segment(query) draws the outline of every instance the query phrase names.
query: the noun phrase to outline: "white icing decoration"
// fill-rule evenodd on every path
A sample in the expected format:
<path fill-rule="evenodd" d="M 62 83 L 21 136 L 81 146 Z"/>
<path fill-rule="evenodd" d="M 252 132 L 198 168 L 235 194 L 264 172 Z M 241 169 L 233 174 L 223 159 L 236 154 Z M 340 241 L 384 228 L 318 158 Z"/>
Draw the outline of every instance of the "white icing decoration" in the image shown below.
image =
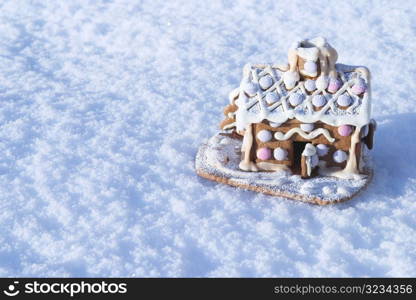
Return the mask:
<path fill-rule="evenodd" d="M 333 160 L 338 163 L 341 163 L 348 159 L 348 154 L 341 150 L 338 150 L 334 152 L 333 156 Z"/>
<path fill-rule="evenodd" d="M 251 148 L 253 143 L 252 124 L 248 125 L 245 131 L 241 150 L 243 155 L 243 158 L 240 163 L 239 166 L 240 169 L 246 171 L 258 171 L 258 169 L 256 165 L 250 160 L 250 156 Z"/>
<path fill-rule="evenodd" d="M 304 156 L 307 158 L 305 160 L 307 168 L 307 175 L 310 176 L 312 171 L 313 165 L 313 161 L 312 157 L 315 156 L 316 156 L 316 150 L 314 146 L 310 143 L 306 144 L 304 149 L 302 153 L 302 156 Z"/>
<path fill-rule="evenodd" d="M 309 42 L 321 48 L 326 46 L 327 44 L 326 39 L 323 37 L 318 37 L 311 39 Z"/>
<path fill-rule="evenodd" d="M 318 90 L 325 90 L 327 87 L 329 82 L 329 78 L 327 76 L 321 75 L 321 77 L 320 75 L 316 81 L 316 86 Z"/>
<path fill-rule="evenodd" d="M 261 142 L 269 142 L 272 138 L 272 133 L 270 131 L 266 130 L 262 130 L 258 132 L 257 137 Z"/>
<path fill-rule="evenodd" d="M 268 104 L 272 104 L 276 102 L 279 99 L 277 94 L 274 92 L 269 92 L 271 93 L 267 93 L 265 99 Z"/>
<path fill-rule="evenodd" d="M 300 72 L 302 75 L 316 77 L 317 75 L 317 68 L 313 67 L 310 63 L 315 61 L 319 58 L 321 72 L 322 76 L 329 76 L 333 78 L 337 78 L 337 73 L 335 65 L 338 55 L 335 49 L 329 45 L 324 38 L 320 37 L 314 39 L 299 41 L 290 48 L 288 53 L 289 69 L 290 73 L 296 73 Z M 297 66 L 299 57 L 305 60 L 304 68 L 299 71 Z M 285 85 L 289 89 L 294 88 L 293 81 L 285 81 Z M 321 89 L 326 89 L 327 83 L 326 86 Z M 324 82 L 320 85 L 323 86 Z"/>
<path fill-rule="evenodd" d="M 323 144 L 320 144 L 316 145 L 316 147 L 318 156 L 322 157 L 323 156 L 327 155 L 329 150 L 329 147 L 327 145 Z"/>
<path fill-rule="evenodd" d="M 315 47 L 309 47 L 307 48 L 299 47 L 296 49 L 299 56 L 308 61 L 310 61 L 314 62 L 318 59 L 319 49 Z"/>
<path fill-rule="evenodd" d="M 309 133 L 304 132 L 304 131 L 299 128 L 293 128 L 284 134 L 281 132 L 276 132 L 274 135 L 275 139 L 280 141 L 287 140 L 292 137 L 292 135 L 296 133 L 302 136 L 303 138 L 308 139 L 313 139 L 322 134 L 331 143 L 335 141 L 335 140 L 330 134 L 328 130 L 324 128 L 319 128 Z"/>
<path fill-rule="evenodd" d="M 311 98 L 320 92 L 316 91 L 311 95 L 303 94 L 306 98 L 296 111 L 288 104 L 288 98 L 295 93 L 304 93 L 303 82 L 298 83 L 292 90 L 288 91 L 284 89 L 282 77 L 275 85 L 276 89 L 269 91 L 277 94 L 280 99 L 273 104 L 268 106 L 263 98 L 263 91 L 259 90 L 255 96 L 249 97 L 244 93 L 244 87 L 246 82 L 252 80 L 253 74 L 271 74 L 274 80 L 278 76 L 272 75 L 281 71 L 272 65 L 249 65 L 244 68 L 245 72 L 244 77 L 241 83 L 239 97 L 235 102 L 238 107 L 236 114 L 236 126 L 238 131 L 243 131 L 248 124 L 259 123 L 263 120 L 267 120 L 270 122 L 283 123 L 290 119 L 296 119 L 303 123 L 313 123 L 320 121 L 329 125 L 337 127 L 346 124 L 358 127 L 364 126 L 370 122 L 371 97 L 370 80 L 370 75 L 367 69 L 360 67 L 352 67 L 344 65 L 337 65 L 337 71 L 343 80 L 343 84 L 337 92 L 333 94 L 327 93 L 325 96 L 328 102 L 318 111 L 313 111 L 312 107 Z M 336 102 L 339 96 L 346 92 L 350 95 L 350 88 L 354 81 L 353 77 L 361 77 L 366 81 L 367 87 L 360 100 L 350 107 L 348 113 L 342 110 L 334 110 Z M 344 75 L 348 73 L 348 78 Z M 305 113 L 305 109 L 309 110 Z"/>
<path fill-rule="evenodd" d="M 311 132 L 314 128 L 314 124 L 301 124 L 300 127 L 303 131 L 307 132 Z"/>
<path fill-rule="evenodd" d="M 232 122 L 234 123 L 231 123 L 227 125 L 224 126 L 223 129 L 224 130 L 230 129 L 236 126 L 236 122 Z"/>
<path fill-rule="evenodd" d="M 344 168 L 343 172 L 349 176 L 356 174 L 354 175 L 359 175 L 359 172 L 357 168 L 356 149 L 356 145 L 360 142 L 359 133 L 362 127 L 358 127 L 354 132 L 351 138 L 351 143 L 349 152 L 349 156 L 346 167 Z"/>
<path fill-rule="evenodd" d="M 273 82 L 273 81 L 270 75 L 267 75 L 265 76 L 261 78 L 260 78 L 259 82 L 260 86 L 263 90 L 265 90 L 272 86 Z"/>
<path fill-rule="evenodd" d="M 306 160 L 307 171 L 307 175 L 309 176 L 311 175 L 312 167 L 312 161 L 311 157 L 306 157 L 306 158 L 305 162 Z"/>
<path fill-rule="evenodd" d="M 288 71 L 284 73 L 283 78 L 284 83 L 287 89 L 292 89 L 296 84 L 299 81 L 300 77 L 298 72 L 294 72 Z"/>
<path fill-rule="evenodd" d="M 314 147 L 311 143 L 307 143 L 309 144 L 306 144 L 304 149 L 302 153 L 303 156 L 312 156 L 316 154 L 316 150 L 315 145 Z"/>
<path fill-rule="evenodd" d="M 291 171 L 286 165 L 273 163 L 267 162 L 259 162 L 255 165 L 261 170 L 268 171 L 279 171 L 283 172 L 288 175 L 291 174 Z"/>
<path fill-rule="evenodd" d="M 273 155 L 275 159 L 280 161 L 288 159 L 287 158 L 288 152 L 284 149 L 279 147 L 279 148 L 274 149 L 273 154 Z"/>

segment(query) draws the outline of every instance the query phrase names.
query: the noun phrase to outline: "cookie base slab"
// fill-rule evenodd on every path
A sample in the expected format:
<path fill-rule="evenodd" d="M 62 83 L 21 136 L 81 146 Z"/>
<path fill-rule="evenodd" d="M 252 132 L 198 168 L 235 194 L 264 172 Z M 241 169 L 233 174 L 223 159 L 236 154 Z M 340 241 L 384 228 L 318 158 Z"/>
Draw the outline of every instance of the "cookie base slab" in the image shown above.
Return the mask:
<path fill-rule="evenodd" d="M 291 175 L 284 171 L 266 172 L 248 172 L 240 170 L 238 166 L 240 162 L 241 148 L 242 140 L 230 135 L 221 133 L 214 136 L 206 143 L 201 145 L 196 156 L 195 168 L 198 175 L 207 179 L 237 187 L 275 196 L 283 197 L 309 203 L 323 205 L 331 204 L 346 201 L 354 197 L 365 188 L 371 180 L 373 172 L 370 166 L 370 161 L 368 156 L 364 156 L 364 160 L 366 167 L 363 173 L 368 174 L 360 179 L 349 180 L 332 177 L 316 177 L 309 179 L 303 179 L 298 175 Z"/>

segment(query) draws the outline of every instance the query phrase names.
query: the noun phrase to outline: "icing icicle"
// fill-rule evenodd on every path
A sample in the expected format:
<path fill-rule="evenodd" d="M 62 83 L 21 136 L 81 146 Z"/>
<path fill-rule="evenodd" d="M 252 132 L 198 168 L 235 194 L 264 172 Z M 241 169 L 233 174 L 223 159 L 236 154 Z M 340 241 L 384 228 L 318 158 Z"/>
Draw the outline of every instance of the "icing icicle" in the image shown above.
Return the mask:
<path fill-rule="evenodd" d="M 241 162 L 240 161 L 239 167 L 241 170 L 248 171 L 258 171 L 258 169 L 255 164 L 255 163 L 250 160 L 250 155 L 253 142 L 252 126 L 251 124 L 247 126 L 247 127 L 244 134 L 243 142 L 241 152 L 242 150 L 243 158 Z"/>

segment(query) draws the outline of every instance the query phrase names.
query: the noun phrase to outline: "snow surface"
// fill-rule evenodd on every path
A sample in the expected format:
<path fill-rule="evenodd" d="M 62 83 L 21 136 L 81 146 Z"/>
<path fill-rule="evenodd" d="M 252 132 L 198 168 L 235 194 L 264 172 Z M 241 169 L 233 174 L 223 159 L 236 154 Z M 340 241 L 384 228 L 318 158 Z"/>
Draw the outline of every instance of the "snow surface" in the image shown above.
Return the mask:
<path fill-rule="evenodd" d="M 158 1 L 57 1 L 0 1 L 0 276 L 416 276 L 416 141 L 414 132 L 416 121 L 415 83 L 416 79 L 416 1 L 368 1 Z M 198 177 L 194 170 L 194 159 L 199 144 L 216 133 L 229 92 L 239 84 L 244 63 L 286 62 L 286 50 L 295 39 L 324 35 L 338 51 L 341 63 L 368 66 L 373 74 L 373 116 L 379 121 L 374 152 L 375 175 L 368 189 L 357 198 L 343 204 L 320 207 L 237 189 Z"/>

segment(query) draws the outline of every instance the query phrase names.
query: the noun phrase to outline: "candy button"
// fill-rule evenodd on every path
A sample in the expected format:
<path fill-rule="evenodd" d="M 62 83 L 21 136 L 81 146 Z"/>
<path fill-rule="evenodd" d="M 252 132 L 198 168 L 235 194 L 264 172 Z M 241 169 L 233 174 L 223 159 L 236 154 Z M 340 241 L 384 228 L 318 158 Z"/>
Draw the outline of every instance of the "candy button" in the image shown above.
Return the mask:
<path fill-rule="evenodd" d="M 348 136 L 352 133 L 352 129 L 351 126 L 347 125 L 343 125 L 339 127 L 338 128 L 338 133 L 342 136 Z"/>
<path fill-rule="evenodd" d="M 338 163 L 341 163 L 347 160 L 348 156 L 345 152 L 341 150 L 338 150 L 334 152 L 333 157 L 334 161 Z"/>
<path fill-rule="evenodd" d="M 270 131 L 266 130 L 262 130 L 258 132 L 257 136 L 258 140 L 260 140 L 262 142 L 267 142 L 271 140 L 272 139 L 272 135 Z"/>
<path fill-rule="evenodd" d="M 271 150 L 268 148 L 264 147 L 257 150 L 257 157 L 262 160 L 267 160 L 271 158 Z"/>

